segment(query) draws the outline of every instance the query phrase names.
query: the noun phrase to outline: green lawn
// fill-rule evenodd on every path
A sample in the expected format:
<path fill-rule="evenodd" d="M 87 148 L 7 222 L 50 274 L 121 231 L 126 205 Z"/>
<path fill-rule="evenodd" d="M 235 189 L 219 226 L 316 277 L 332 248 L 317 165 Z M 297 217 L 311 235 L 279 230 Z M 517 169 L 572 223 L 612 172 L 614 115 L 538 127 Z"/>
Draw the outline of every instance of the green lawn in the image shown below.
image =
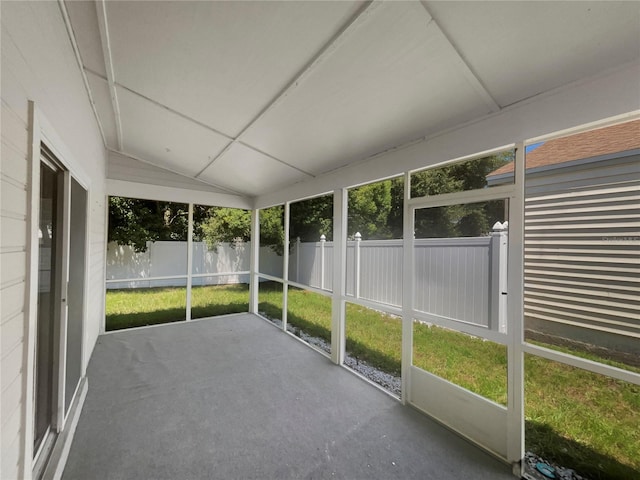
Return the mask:
<path fill-rule="evenodd" d="M 640 387 L 528 354 L 525 358 L 526 401 L 526 448 L 547 459 L 572 468 L 593 480 L 640 478 Z M 414 364 L 501 404 L 506 404 L 506 348 L 498 344 L 441 328 L 414 323 Z M 347 350 L 353 356 L 392 374 L 399 375 L 401 357 L 401 323 L 398 318 L 352 304 L 347 304 L 346 316 Z M 179 320 L 184 320 L 185 288 L 163 288 L 159 289 L 107 291 L 107 330 Z M 288 321 L 307 333 L 330 341 L 331 315 L 331 298 L 308 291 L 291 288 L 288 297 Z M 244 285 L 193 288 L 194 318 L 248 310 L 248 288 Z M 260 285 L 258 310 L 273 318 L 281 318 L 282 304 L 282 284 L 266 282 Z M 605 363 L 639 372 L 639 369 L 607 361 Z M 593 355 L 581 353 L 583 357 L 603 361 Z"/>
<path fill-rule="evenodd" d="M 106 331 L 180 321 L 184 321 L 186 317 L 186 287 L 163 287 L 158 288 L 119 290 L 108 290 L 106 298 Z M 244 284 L 209 287 L 192 286 L 192 318 L 194 319 L 225 314 L 244 312 L 248 312 L 249 291 L 248 286 Z"/>

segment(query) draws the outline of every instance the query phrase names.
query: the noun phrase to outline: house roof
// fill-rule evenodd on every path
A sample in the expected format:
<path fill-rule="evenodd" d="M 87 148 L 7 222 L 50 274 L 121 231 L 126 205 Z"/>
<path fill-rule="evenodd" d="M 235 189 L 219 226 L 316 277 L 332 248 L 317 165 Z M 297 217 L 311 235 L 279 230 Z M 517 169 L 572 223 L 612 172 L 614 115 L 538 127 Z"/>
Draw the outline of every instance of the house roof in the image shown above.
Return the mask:
<path fill-rule="evenodd" d="M 559 138 L 548 141 L 525 155 L 527 169 L 549 166 L 576 160 L 589 158 L 636 149 L 640 149 L 640 120 L 629 122 Z M 513 172 L 514 166 L 512 162 L 492 172 L 490 177 L 507 174 Z"/>

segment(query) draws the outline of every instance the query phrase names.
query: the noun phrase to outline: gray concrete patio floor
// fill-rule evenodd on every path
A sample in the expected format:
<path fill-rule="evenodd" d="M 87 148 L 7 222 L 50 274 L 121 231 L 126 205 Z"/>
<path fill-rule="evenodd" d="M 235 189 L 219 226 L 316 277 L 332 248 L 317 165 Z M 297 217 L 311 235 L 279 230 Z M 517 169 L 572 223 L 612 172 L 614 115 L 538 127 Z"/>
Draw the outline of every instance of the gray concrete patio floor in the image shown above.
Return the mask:
<path fill-rule="evenodd" d="M 241 314 L 187 323 L 173 324 L 103 335 L 98 340 L 88 370 L 89 390 L 62 479 L 324 479 L 431 479 L 446 480 L 472 479 L 511 480 L 510 468 L 411 408 L 404 405 L 254 315 Z"/>

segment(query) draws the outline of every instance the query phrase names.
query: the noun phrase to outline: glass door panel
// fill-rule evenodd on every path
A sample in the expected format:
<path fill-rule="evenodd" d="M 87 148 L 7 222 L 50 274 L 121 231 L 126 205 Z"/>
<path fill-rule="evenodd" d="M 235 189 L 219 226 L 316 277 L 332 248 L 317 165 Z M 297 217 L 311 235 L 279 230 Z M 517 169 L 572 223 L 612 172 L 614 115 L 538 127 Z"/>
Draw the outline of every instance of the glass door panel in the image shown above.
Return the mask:
<path fill-rule="evenodd" d="M 55 326 L 59 308 L 59 299 L 56 293 L 59 289 L 58 260 L 60 249 L 60 198 L 62 182 L 62 172 L 49 164 L 41 163 L 40 176 L 39 256 L 38 297 L 36 344 L 34 401 L 35 415 L 34 453 L 38 451 L 50 428 L 53 417 L 54 382 Z"/>

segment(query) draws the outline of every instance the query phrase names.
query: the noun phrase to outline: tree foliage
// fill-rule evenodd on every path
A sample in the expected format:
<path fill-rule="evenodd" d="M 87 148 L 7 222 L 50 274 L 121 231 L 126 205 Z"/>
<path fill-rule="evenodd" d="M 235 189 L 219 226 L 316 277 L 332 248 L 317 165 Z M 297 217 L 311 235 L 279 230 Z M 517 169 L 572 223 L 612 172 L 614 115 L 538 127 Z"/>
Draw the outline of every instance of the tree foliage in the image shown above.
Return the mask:
<path fill-rule="evenodd" d="M 158 241 L 183 241 L 187 240 L 188 218 L 188 206 L 183 204 L 168 202 L 162 202 L 119 197 L 109 197 L 109 219 L 108 242 L 114 241 L 121 245 L 132 245 L 137 253 L 147 250 L 147 242 Z"/>
<path fill-rule="evenodd" d="M 497 220 L 504 218 L 504 201 L 490 201 L 488 202 L 422 209 L 417 212 L 415 222 L 415 237 L 420 238 L 437 238 L 461 236 L 477 236 L 486 235 Z M 481 189 L 487 186 L 486 177 L 493 171 L 514 159 L 513 152 L 507 151 L 496 155 L 418 172 L 411 176 L 411 197 L 431 196 L 475 189 Z"/>

